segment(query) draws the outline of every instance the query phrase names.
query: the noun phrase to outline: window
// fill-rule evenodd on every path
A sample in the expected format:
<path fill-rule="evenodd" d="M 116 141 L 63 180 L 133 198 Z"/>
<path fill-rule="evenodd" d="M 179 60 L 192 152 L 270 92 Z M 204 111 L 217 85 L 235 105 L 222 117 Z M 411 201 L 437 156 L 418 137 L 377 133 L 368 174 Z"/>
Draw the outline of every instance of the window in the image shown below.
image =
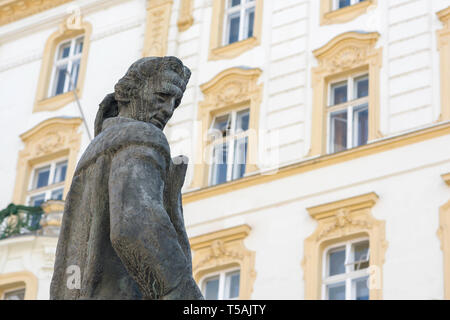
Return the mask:
<path fill-rule="evenodd" d="M 245 109 L 237 112 L 236 111 L 223 115 L 215 117 L 210 130 L 210 136 L 212 139 L 212 162 L 210 176 L 210 185 L 217 185 L 229 181 L 238 179 L 243 177 L 245 173 L 248 141 L 249 118 L 250 114 L 249 109 Z"/>
<path fill-rule="evenodd" d="M 382 299 L 383 275 L 383 265 L 385 261 L 385 255 L 388 245 L 385 235 L 385 221 L 375 219 L 371 212 L 372 208 L 378 200 L 378 196 L 373 192 L 307 208 L 308 213 L 317 223 L 317 228 L 304 242 L 304 257 L 302 262 L 305 284 L 305 299 L 311 300 L 330 299 L 340 300 L 355 299 L 366 299 L 375 300 Z"/>
<path fill-rule="evenodd" d="M 224 39 L 223 44 L 226 45 L 249 38 L 253 36 L 254 25 L 255 15 L 255 0 L 226 0 L 227 3 L 225 13 L 225 18 Z"/>
<path fill-rule="evenodd" d="M 3 294 L 2 300 L 24 300 L 25 298 L 25 288 L 19 288 L 21 289 L 16 289 L 9 291 L 5 291 Z"/>
<path fill-rule="evenodd" d="M 231 300 L 239 298 L 240 276 L 240 270 L 231 270 L 233 271 L 221 272 L 214 275 L 210 275 L 203 280 L 202 289 L 203 294 L 206 300 Z"/>
<path fill-rule="evenodd" d="M 84 37 L 80 36 L 63 42 L 58 46 L 53 67 L 53 72 L 52 83 L 51 81 L 49 96 L 55 96 L 73 90 L 76 86 L 78 79 L 83 48 Z"/>
<path fill-rule="evenodd" d="M 328 153 L 333 153 L 367 144 L 368 140 L 369 98 L 369 79 L 367 74 L 362 76 L 350 77 L 344 81 L 336 82 L 330 84 L 329 95 L 330 99 L 328 109 L 329 137 Z"/>
<path fill-rule="evenodd" d="M 333 0 L 333 10 L 336 10 L 344 8 L 349 6 L 354 5 L 360 2 L 367 1 L 365 0 Z"/>
<path fill-rule="evenodd" d="M 366 144 L 383 137 L 380 127 L 380 70 L 382 66 L 382 48 L 374 48 L 379 37 L 378 33 L 347 32 L 334 38 L 322 47 L 313 51 L 319 65 L 312 69 L 313 104 L 312 111 L 311 146 L 308 156 L 317 156 L 334 153 Z"/>
<path fill-rule="evenodd" d="M 244 224 L 230 228 L 196 236 L 189 239 L 193 255 L 192 266 L 194 278 L 206 299 L 235 299 L 250 300 L 252 295 L 254 282 L 256 278 L 255 263 L 255 252 L 247 249 L 244 244 L 244 240 L 249 236 L 251 230 L 250 226 Z"/>
<path fill-rule="evenodd" d="M 369 277 L 368 273 L 369 263 L 369 241 L 360 239 L 333 246 L 325 251 L 325 262 L 324 269 L 322 294 L 324 299 L 329 300 L 368 300 L 369 296 L 368 281 Z"/>
<path fill-rule="evenodd" d="M 213 8 L 211 24 L 209 60 L 231 59 L 236 57 L 244 52 L 253 48 L 260 44 L 261 36 L 262 14 L 263 0 L 213 0 Z"/>
<path fill-rule="evenodd" d="M 205 99 L 199 103 L 198 121 L 201 125 L 197 126 L 196 161 L 191 188 L 204 188 L 211 185 L 224 186 L 226 182 L 241 178 L 258 170 L 259 158 L 258 148 L 259 114 L 263 85 L 257 83 L 261 69 L 240 68 L 231 68 L 223 71 L 207 83 L 200 86 Z"/>
<path fill-rule="evenodd" d="M 30 182 L 30 190 L 28 194 L 28 205 L 33 206 L 39 206 L 47 200 L 62 200 L 67 169 L 67 160 L 62 160 L 58 161 L 55 161 L 43 166 L 36 167 L 33 171 L 32 178 Z"/>
<path fill-rule="evenodd" d="M 79 99 L 82 97 L 84 80 L 86 74 L 92 28 L 91 24 L 81 18 L 73 20 L 73 16 L 69 16 L 69 20 L 64 21 L 47 40 L 43 54 L 33 112 L 48 111 L 53 111 L 59 109 L 76 100 L 74 90 Z"/>

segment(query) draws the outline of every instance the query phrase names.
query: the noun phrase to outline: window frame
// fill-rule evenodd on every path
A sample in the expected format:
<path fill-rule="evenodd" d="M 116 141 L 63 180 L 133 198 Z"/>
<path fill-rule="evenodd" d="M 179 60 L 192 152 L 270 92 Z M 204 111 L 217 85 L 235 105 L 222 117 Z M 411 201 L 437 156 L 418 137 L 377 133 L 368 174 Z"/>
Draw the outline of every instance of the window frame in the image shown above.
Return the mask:
<path fill-rule="evenodd" d="M 63 40 L 57 44 L 52 65 L 51 77 L 48 91 L 47 98 L 51 98 L 74 90 L 72 83 L 77 87 L 80 72 L 85 40 L 85 35 L 81 34 L 71 38 Z M 57 78 L 57 74 L 58 67 L 67 63 L 65 78 L 65 82 L 63 92 L 56 94 Z M 62 46 L 70 42 L 69 53 L 68 57 L 59 59 L 58 57 Z M 79 61 L 79 69 L 77 73 L 77 77 L 74 82 L 72 71 L 73 65 L 75 61 Z M 76 54 L 74 53 L 77 43 L 79 39 L 83 39 L 82 51 Z"/>
<path fill-rule="evenodd" d="M 328 82 L 326 114 L 327 132 L 326 137 L 327 145 L 326 150 L 327 154 L 331 154 L 339 152 L 334 150 L 333 143 L 331 116 L 333 114 L 340 111 L 347 110 L 347 140 L 346 147 L 343 151 L 355 148 L 360 146 L 355 146 L 354 142 L 356 133 L 354 129 L 354 123 L 353 118 L 355 109 L 362 108 L 367 109 L 370 113 L 370 77 L 367 71 L 357 71 L 346 76 L 335 78 L 331 81 Z M 347 82 L 347 101 L 336 105 L 332 104 L 334 95 L 332 91 L 335 84 L 344 83 L 342 82 Z M 368 95 L 357 99 L 355 90 L 356 88 L 355 83 L 360 78 L 366 78 L 368 82 Z"/>
<path fill-rule="evenodd" d="M 218 276 L 219 277 L 218 298 L 217 300 L 239 300 L 240 296 L 240 295 L 234 298 L 227 298 L 225 297 L 226 291 L 225 293 L 226 285 L 226 276 L 234 273 L 239 272 L 240 277 L 239 282 L 239 290 L 241 286 L 241 271 L 240 267 L 234 267 L 224 269 L 204 275 L 200 281 L 200 287 L 203 295 L 205 296 L 206 290 L 205 292 L 205 287 L 207 280 L 214 278 Z"/>
<path fill-rule="evenodd" d="M 320 0 L 320 25 L 339 24 L 348 22 L 355 19 L 360 16 L 368 12 L 370 8 L 377 6 L 378 0 L 370 0 L 360 1 L 345 7 L 339 8 L 336 4 L 338 0 Z M 352 2 L 356 0 L 351 0 Z"/>
<path fill-rule="evenodd" d="M 6 301 L 5 296 L 9 293 L 16 291 L 23 290 L 24 294 L 24 299 L 21 300 L 25 300 L 26 294 L 26 287 L 25 285 L 21 285 L 19 286 L 13 287 L 6 289 L 3 292 L 2 290 L 2 294 L 0 298 L 0 301 Z"/>
<path fill-rule="evenodd" d="M 70 39 L 84 36 L 83 46 L 75 91 L 80 99 L 83 94 L 84 82 L 87 69 L 87 62 L 89 54 L 90 42 L 92 31 L 92 25 L 88 22 L 81 19 L 80 24 L 73 25 L 70 21 L 64 21 L 53 34 L 50 35 L 45 45 L 39 76 L 33 112 L 50 111 L 54 111 L 59 109 L 76 100 L 74 93 L 71 91 L 56 95 L 52 95 L 54 72 L 54 63 L 58 52 L 59 46 Z"/>
<path fill-rule="evenodd" d="M 59 157 L 48 161 L 42 162 L 36 165 L 32 168 L 28 185 L 27 193 L 26 198 L 26 203 L 31 206 L 30 200 L 34 197 L 45 193 L 44 202 L 50 200 L 51 200 L 51 192 L 62 189 L 63 191 L 63 197 L 64 195 L 64 189 L 66 182 L 68 171 L 69 160 L 67 156 Z M 36 189 L 35 184 L 37 170 L 50 166 L 50 171 L 47 185 Z M 51 183 L 51 181 L 54 181 L 54 177 L 56 172 L 56 166 L 62 162 L 66 162 L 66 172 L 65 179 L 57 183 Z"/>
<path fill-rule="evenodd" d="M 256 0 L 241 0 L 241 3 L 239 5 L 232 7 L 229 4 L 234 0 L 225 0 L 224 10 L 223 25 L 224 27 L 222 31 L 222 46 L 227 46 L 237 42 L 243 41 L 251 37 L 245 36 L 246 32 L 248 36 L 247 21 L 247 10 L 253 9 L 254 16 L 256 13 Z M 229 21 L 230 16 L 235 14 L 239 12 L 239 29 L 238 40 L 229 44 L 230 29 L 229 26 L 230 19 Z M 255 26 L 255 18 L 253 24 L 253 29 Z"/>
<path fill-rule="evenodd" d="M 322 296 L 322 300 L 329 300 L 327 289 L 327 285 L 345 282 L 346 294 L 345 300 L 356 300 L 354 296 L 353 290 L 347 290 L 352 288 L 352 281 L 360 279 L 365 277 L 369 277 L 369 267 L 361 270 L 353 271 L 348 271 L 349 267 L 348 256 L 351 251 L 354 244 L 365 242 L 365 241 L 369 242 L 369 249 L 368 260 L 370 264 L 370 241 L 369 237 L 365 236 L 366 237 L 360 237 L 345 241 L 337 242 L 332 244 L 328 246 L 323 250 L 322 262 L 322 290 L 321 292 Z M 329 264 L 329 260 L 328 256 L 329 252 L 335 249 L 341 247 L 345 247 L 346 254 L 345 266 L 346 270 L 343 274 L 328 276 Z"/>
<path fill-rule="evenodd" d="M 215 139 L 207 144 L 207 148 L 209 152 L 209 156 L 210 161 L 208 177 L 208 186 L 214 186 L 239 179 L 245 177 L 246 173 L 244 171 L 244 176 L 239 178 L 234 178 L 234 172 L 236 164 L 234 163 L 235 153 L 235 148 L 239 140 L 247 138 L 247 147 L 245 161 L 246 168 L 248 161 L 249 138 L 250 120 L 250 106 L 243 106 L 224 112 L 223 111 L 213 115 L 210 127 L 211 131 L 216 119 L 225 115 L 231 115 L 230 119 L 231 125 L 229 130 L 230 134 L 219 139 Z M 219 146 L 227 143 L 227 150 L 229 151 L 227 155 L 227 176 L 226 181 L 218 183 L 212 182 L 215 163 L 214 162 L 214 152 L 215 146 Z M 238 113 L 242 112 L 247 111 L 249 118 L 249 127 L 246 131 L 240 132 L 236 132 L 237 117 Z"/>

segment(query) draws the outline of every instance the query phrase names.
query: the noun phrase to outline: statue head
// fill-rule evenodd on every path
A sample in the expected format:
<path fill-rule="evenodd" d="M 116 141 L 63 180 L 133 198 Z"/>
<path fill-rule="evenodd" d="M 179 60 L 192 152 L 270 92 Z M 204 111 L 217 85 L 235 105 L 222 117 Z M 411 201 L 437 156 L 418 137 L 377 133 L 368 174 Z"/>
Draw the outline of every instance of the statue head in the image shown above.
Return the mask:
<path fill-rule="evenodd" d="M 170 57 L 148 57 L 140 59 L 131 65 L 124 77 L 119 80 L 115 86 L 115 90 L 114 94 L 108 94 L 100 105 L 100 109 L 97 115 L 95 126 L 96 135 L 100 133 L 103 120 L 110 117 L 121 116 L 153 124 L 162 130 L 170 119 L 175 109 L 180 103 L 191 74 L 190 70 L 177 58 L 169 56 Z"/>

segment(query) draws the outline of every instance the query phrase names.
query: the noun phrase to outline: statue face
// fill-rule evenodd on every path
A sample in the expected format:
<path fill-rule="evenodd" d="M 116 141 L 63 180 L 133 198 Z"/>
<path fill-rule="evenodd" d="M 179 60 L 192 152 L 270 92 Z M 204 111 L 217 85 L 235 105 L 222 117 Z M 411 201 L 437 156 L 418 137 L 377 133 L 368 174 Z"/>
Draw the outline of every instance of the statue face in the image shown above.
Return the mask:
<path fill-rule="evenodd" d="M 166 79 L 160 77 L 148 78 L 146 82 L 136 93 L 136 97 L 132 98 L 126 110 L 125 116 L 141 121 L 152 123 L 160 129 L 163 130 L 165 126 L 173 114 L 177 100 L 181 98 L 182 92 L 176 85 L 176 81 L 169 81 Z"/>

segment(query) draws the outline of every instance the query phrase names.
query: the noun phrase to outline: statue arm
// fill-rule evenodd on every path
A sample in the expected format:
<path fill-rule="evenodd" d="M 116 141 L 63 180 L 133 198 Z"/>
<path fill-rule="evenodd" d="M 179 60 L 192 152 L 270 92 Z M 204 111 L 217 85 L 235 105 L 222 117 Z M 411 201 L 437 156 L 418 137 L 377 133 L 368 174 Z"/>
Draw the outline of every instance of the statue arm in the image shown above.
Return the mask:
<path fill-rule="evenodd" d="M 184 276 L 192 278 L 188 262 L 178 241 L 176 231 L 165 209 L 163 200 L 164 180 L 167 162 L 161 153 L 153 148 L 145 146 L 130 146 L 114 154 L 112 161 L 109 182 L 110 228 L 110 237 L 112 245 L 127 270 L 139 286 L 143 295 L 147 298 L 158 299 L 178 287 Z"/>

